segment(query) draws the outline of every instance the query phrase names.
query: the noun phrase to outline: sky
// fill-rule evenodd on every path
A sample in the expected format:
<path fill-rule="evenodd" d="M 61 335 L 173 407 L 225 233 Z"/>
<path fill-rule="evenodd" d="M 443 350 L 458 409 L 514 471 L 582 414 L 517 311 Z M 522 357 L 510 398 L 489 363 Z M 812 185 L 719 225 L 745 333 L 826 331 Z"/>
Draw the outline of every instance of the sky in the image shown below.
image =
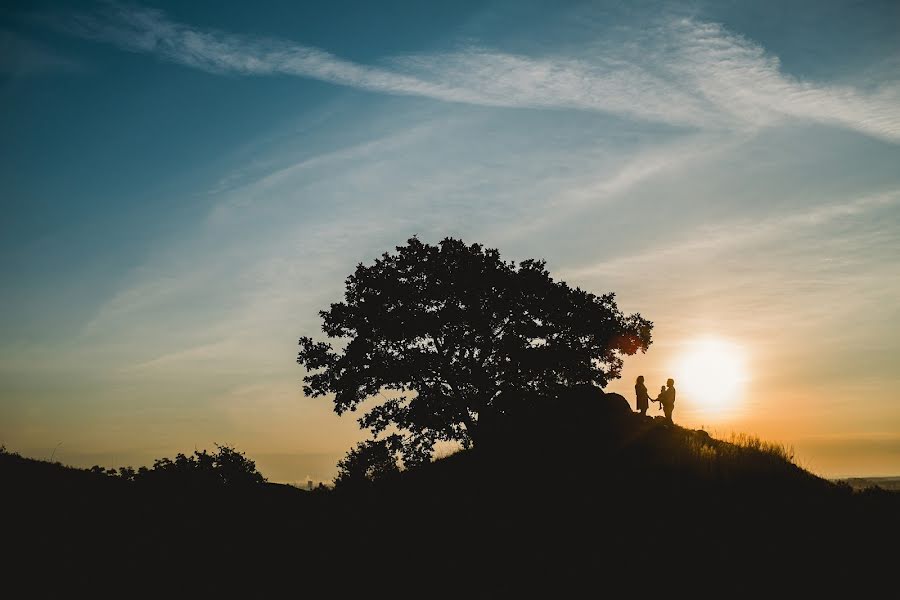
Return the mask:
<path fill-rule="evenodd" d="M 544 258 L 553 277 L 598 294 L 613 291 L 623 313 L 638 312 L 655 323 L 650 351 L 626 358 L 622 376 L 606 387 L 634 402 L 634 379 L 644 374 L 652 395 L 669 376 L 677 380 L 676 422 L 724 438 L 740 432 L 793 448 L 797 463 L 823 477 L 900 475 L 900 66 L 900 3 L 871 1 L 511 2 L 12 2 L 0 8 L 0 444 L 25 455 L 80 466 L 138 466 L 162 457 L 228 443 L 245 452 L 271 481 L 330 481 L 343 454 L 364 436 L 351 416 L 337 417 L 328 398 L 304 398 L 296 342 L 304 334 L 323 339 L 318 311 L 341 299 L 347 274 L 415 235 L 429 244 L 448 236 L 498 249 L 505 260 Z"/>

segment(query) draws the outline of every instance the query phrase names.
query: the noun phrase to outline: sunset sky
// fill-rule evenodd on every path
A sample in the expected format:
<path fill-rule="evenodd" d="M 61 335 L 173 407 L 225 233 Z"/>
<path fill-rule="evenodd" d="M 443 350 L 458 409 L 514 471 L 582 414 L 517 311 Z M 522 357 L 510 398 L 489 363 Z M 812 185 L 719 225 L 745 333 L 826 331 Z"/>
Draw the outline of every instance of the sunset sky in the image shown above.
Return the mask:
<path fill-rule="evenodd" d="M 741 432 L 794 447 L 798 464 L 826 478 L 900 474 L 900 3 L 844 1 L 710 2 L 332 2 L 6 3 L 0 11 L 0 442 L 21 454 L 82 466 L 137 465 L 226 442 L 247 453 L 272 481 L 332 480 L 336 461 L 362 436 L 352 416 L 336 417 L 329 400 L 304 398 L 296 355 L 299 336 L 322 337 L 317 311 L 342 297 L 345 276 L 414 235 L 432 244 L 449 235 L 499 249 L 506 260 L 544 258 L 553 277 L 596 293 L 615 292 L 620 309 L 655 322 L 650 351 L 626 359 L 623 377 L 607 386 L 634 402 L 634 378 L 643 373 L 652 395 L 669 376 L 677 381 L 676 423 L 724 437 Z"/>

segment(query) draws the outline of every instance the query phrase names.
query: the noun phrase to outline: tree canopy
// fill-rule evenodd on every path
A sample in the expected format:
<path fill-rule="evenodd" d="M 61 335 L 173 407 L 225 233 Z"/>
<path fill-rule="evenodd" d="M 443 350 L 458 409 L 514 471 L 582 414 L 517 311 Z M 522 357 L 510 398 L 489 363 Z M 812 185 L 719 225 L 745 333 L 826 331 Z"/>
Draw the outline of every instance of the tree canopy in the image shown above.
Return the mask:
<path fill-rule="evenodd" d="M 334 481 L 336 488 L 357 487 L 368 484 L 373 481 L 386 479 L 399 472 L 396 457 L 402 438 L 395 434 L 379 440 L 367 440 L 360 443 L 348 452 L 344 458 L 337 463 L 338 474 Z"/>
<path fill-rule="evenodd" d="M 333 394 L 334 412 L 354 411 L 367 399 L 376 403 L 357 421 L 376 437 L 391 427 L 402 433 L 401 451 L 406 465 L 427 461 L 437 441 L 457 441 L 468 447 L 490 435 L 491 424 L 539 398 L 554 398 L 571 385 L 590 384 L 602 387 L 620 375 L 624 356 L 646 351 L 651 343 L 652 323 L 639 314 L 625 315 L 617 308 L 614 293 L 596 295 L 551 278 L 544 260 L 503 261 L 498 251 L 449 237 L 432 246 L 412 237 L 393 254 L 385 253 L 370 266 L 360 264 L 346 280 L 345 299 L 320 312 L 323 332 L 340 347 L 302 336 L 297 362 L 307 369 L 303 388 L 306 395 L 314 397 Z"/>

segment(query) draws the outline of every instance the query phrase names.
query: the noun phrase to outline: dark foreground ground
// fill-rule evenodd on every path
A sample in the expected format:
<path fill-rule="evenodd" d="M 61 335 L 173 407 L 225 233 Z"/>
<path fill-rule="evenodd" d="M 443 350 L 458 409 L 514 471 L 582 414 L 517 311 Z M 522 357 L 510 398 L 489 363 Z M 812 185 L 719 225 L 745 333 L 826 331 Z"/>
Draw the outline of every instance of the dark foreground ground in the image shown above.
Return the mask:
<path fill-rule="evenodd" d="M 359 597 L 386 598 L 655 597 L 672 594 L 702 597 L 810 595 L 896 597 L 900 494 L 873 488 L 862 492 L 815 477 L 771 451 L 720 442 L 701 432 L 669 427 L 610 403 L 576 403 L 559 419 L 538 418 L 517 424 L 491 446 L 457 454 L 391 480 L 354 490 L 306 492 L 271 483 L 240 489 L 148 486 L 6 454 L 0 462 L 3 586 L 8 598 L 83 597 Z"/>

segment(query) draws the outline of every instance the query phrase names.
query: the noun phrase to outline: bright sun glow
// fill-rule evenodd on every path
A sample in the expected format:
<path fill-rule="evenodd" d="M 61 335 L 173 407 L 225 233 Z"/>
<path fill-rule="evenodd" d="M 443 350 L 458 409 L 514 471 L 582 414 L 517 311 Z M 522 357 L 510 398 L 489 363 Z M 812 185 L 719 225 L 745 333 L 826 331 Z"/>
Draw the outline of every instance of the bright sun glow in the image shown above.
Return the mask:
<path fill-rule="evenodd" d="M 720 414 L 734 409 L 741 398 L 743 390 L 748 378 L 744 351 L 736 344 L 721 339 L 709 338 L 688 343 L 675 368 L 676 388 L 679 396 L 706 413 Z"/>

